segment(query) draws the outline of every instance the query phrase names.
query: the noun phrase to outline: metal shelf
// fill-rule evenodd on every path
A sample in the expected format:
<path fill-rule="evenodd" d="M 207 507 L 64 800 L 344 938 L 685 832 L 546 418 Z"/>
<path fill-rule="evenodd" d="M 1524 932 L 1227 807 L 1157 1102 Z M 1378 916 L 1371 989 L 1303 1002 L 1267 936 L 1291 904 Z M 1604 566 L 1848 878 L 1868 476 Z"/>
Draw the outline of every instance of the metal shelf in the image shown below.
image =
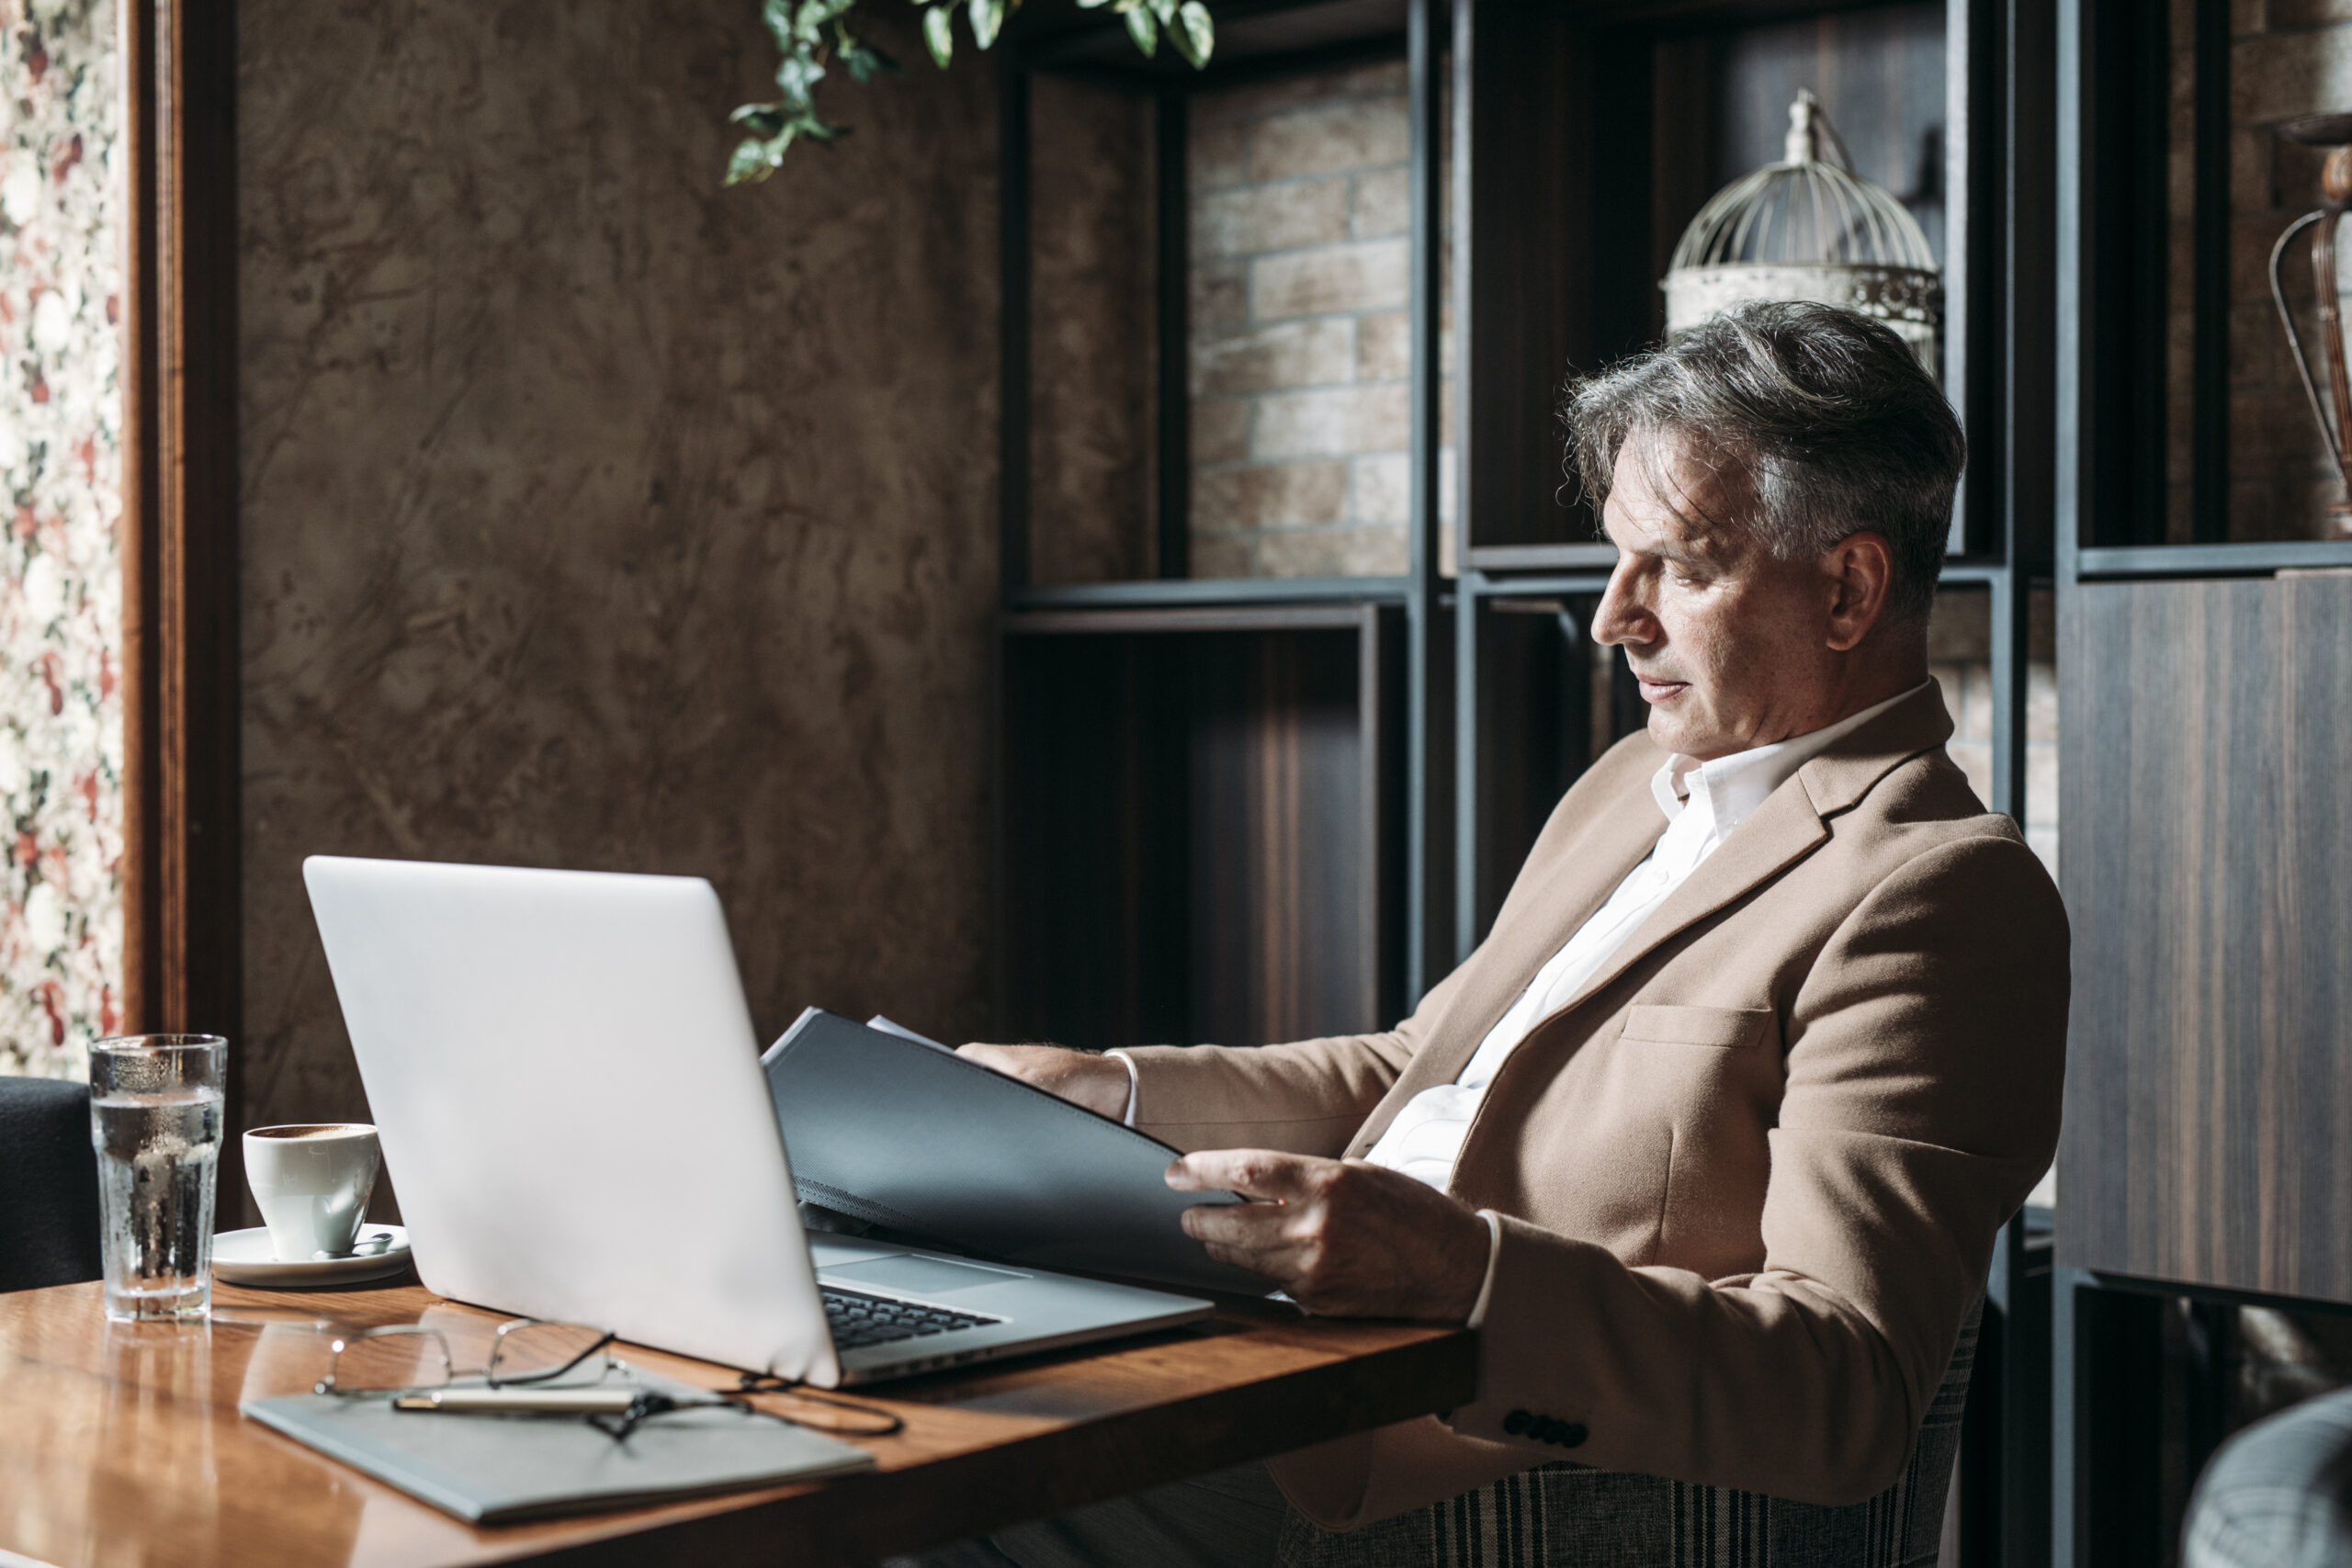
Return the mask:
<path fill-rule="evenodd" d="M 1303 579 L 1173 579 L 1032 587 L 1014 590 L 1005 596 L 1006 608 L 1012 611 L 1332 603 L 1402 603 L 1408 581 L 1401 576 Z"/>
<path fill-rule="evenodd" d="M 2268 575 L 2282 570 L 2352 569 L 2352 540 L 2323 540 L 2085 547 L 2076 552 L 2075 577 L 2080 581 Z"/>

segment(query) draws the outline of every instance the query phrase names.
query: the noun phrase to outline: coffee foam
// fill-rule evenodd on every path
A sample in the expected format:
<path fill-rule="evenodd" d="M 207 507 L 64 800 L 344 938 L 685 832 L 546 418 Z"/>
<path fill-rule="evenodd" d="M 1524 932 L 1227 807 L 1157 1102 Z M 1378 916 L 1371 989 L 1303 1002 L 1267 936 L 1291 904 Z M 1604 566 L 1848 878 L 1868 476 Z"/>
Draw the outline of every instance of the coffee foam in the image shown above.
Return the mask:
<path fill-rule="evenodd" d="M 363 1136 L 374 1134 L 374 1126 L 367 1124 L 320 1124 L 273 1127 L 252 1130 L 245 1135 L 279 1141 L 319 1141 Z"/>

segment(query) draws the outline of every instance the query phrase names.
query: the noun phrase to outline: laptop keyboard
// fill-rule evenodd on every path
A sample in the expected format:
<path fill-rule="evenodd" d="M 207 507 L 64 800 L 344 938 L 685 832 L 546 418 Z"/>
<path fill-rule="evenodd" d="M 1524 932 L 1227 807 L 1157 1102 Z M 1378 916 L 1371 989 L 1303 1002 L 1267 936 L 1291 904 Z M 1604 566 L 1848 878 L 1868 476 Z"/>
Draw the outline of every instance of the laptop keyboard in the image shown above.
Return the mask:
<path fill-rule="evenodd" d="M 998 1318 L 956 1312 L 827 1287 L 820 1287 L 824 1305 L 836 1349 L 847 1350 L 962 1329 L 999 1322 Z"/>

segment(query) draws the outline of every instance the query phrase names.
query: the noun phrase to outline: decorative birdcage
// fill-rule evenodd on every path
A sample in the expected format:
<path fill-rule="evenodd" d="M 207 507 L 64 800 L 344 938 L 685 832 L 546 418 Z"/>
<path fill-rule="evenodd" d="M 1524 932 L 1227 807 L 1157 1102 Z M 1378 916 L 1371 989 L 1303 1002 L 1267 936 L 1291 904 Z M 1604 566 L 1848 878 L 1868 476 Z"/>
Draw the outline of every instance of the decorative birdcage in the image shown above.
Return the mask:
<path fill-rule="evenodd" d="M 1784 161 L 1757 170 L 1715 194 L 1683 232 L 1663 282 L 1668 335 L 1688 330 L 1735 305 L 1755 299 L 1803 299 L 1842 306 L 1878 319 L 1905 339 L 1931 372 L 1937 371 L 1941 300 L 1940 273 L 1917 220 L 1893 194 L 1853 173 L 1847 151 L 1811 90 L 1801 90 L 1791 107 Z"/>

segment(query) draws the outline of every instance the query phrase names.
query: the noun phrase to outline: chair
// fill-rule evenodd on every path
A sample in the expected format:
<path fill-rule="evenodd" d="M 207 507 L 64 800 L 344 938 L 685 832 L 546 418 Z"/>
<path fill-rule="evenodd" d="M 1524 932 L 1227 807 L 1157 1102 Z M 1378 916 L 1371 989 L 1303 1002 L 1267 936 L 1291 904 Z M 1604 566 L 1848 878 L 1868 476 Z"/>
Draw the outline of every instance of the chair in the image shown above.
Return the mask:
<path fill-rule="evenodd" d="M 96 1164 L 91 1135 L 90 1096 L 85 1085 L 45 1078 L 0 1077 L 0 1293 L 91 1280 L 101 1274 L 100 1228 Z"/>
<path fill-rule="evenodd" d="M 1286 1519 L 1280 1552 L 1281 1568 L 1685 1568 L 1688 1564 L 1838 1565 L 1841 1568 L 1934 1568 L 1984 1308 L 1981 1298 L 1968 1314 L 1945 1378 L 1934 1396 L 1903 1477 L 1881 1495 L 1852 1506 L 1832 1507 L 1563 1463 L 1549 1464 L 1344 1536 L 1322 1530 L 1294 1511 Z"/>
<path fill-rule="evenodd" d="M 2245 1427 L 2221 1446 L 2197 1483 L 2184 1527 L 2181 1559 L 2182 1568 L 2312 1568 L 2352 1561 L 2352 1389 L 2305 1400 Z"/>

